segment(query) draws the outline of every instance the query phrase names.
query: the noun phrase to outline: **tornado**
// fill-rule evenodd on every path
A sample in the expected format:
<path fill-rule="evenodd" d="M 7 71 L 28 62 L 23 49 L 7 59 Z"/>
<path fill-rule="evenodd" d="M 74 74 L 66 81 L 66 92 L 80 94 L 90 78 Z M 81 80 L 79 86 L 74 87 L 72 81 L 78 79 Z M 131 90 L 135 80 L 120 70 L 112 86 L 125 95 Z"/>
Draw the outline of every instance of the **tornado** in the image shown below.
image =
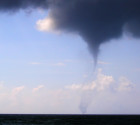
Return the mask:
<path fill-rule="evenodd" d="M 59 31 L 67 33 L 73 33 L 78 35 L 87 43 L 89 51 L 94 59 L 95 65 L 97 64 L 100 48 L 101 45 L 107 42 L 110 42 L 110 40 L 115 39 L 121 38 L 124 34 L 130 35 L 135 38 L 139 39 L 140 37 L 140 0 L 0 0 L 0 13 L 14 13 L 20 11 L 18 10 L 23 10 L 32 9 L 32 12 L 33 11 L 38 8 L 48 10 L 48 16 L 43 20 L 38 23 L 39 26 L 43 22 L 47 21 L 50 23 L 46 23 L 48 27 L 42 27 L 42 29 L 47 31 L 48 32 L 51 30 L 55 31 Z M 81 112 L 86 113 L 87 108 L 90 102 L 89 99 L 86 102 L 84 97 L 84 101 L 81 102 L 80 106 Z"/>

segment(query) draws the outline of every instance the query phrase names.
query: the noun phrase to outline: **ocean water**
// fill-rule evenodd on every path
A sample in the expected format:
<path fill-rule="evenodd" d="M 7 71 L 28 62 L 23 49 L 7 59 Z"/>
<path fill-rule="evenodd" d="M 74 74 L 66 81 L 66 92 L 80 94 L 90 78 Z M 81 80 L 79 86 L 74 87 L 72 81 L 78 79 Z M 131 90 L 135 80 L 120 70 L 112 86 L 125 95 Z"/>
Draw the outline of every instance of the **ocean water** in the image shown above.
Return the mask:
<path fill-rule="evenodd" d="M 122 125 L 120 124 L 127 125 L 140 125 L 140 115 L 41 115 L 37 114 L 32 115 L 22 114 L 1 114 L 0 117 L 0 125 Z"/>

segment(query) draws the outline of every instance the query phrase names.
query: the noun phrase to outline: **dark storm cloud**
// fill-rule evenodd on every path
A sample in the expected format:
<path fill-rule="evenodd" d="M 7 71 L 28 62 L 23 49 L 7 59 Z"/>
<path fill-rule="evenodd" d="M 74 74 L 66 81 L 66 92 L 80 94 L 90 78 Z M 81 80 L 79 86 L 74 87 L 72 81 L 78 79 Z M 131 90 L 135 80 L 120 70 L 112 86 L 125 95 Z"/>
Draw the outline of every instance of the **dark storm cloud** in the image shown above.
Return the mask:
<path fill-rule="evenodd" d="M 37 7 L 45 8 L 43 9 L 48 8 L 48 4 L 49 5 L 50 11 L 50 17 L 54 20 L 56 27 L 56 29 L 63 30 L 67 32 L 74 32 L 78 34 L 86 41 L 93 56 L 96 62 L 99 50 L 100 45 L 103 43 L 108 41 L 112 39 L 121 37 L 124 31 L 129 33 L 130 34 L 135 37 L 140 37 L 140 0 L 0 0 L 0 10 L 7 11 L 15 11 L 19 9 L 34 8 L 39 8 Z"/>
<path fill-rule="evenodd" d="M 55 21 L 57 28 L 68 32 L 75 32 L 79 34 L 87 43 L 92 54 L 96 63 L 98 52 L 99 52 L 99 48 L 101 44 L 108 41 L 112 39 L 121 37 L 124 31 L 124 30 L 130 32 L 135 37 L 139 37 L 140 35 L 140 0 L 58 0 L 54 0 L 56 2 L 53 5 L 52 10 L 50 15 Z"/>
<path fill-rule="evenodd" d="M 48 4 L 48 0 L 0 0 L 0 10 L 3 11 L 15 11 L 20 9 L 33 8 L 38 7 L 47 8 Z"/>

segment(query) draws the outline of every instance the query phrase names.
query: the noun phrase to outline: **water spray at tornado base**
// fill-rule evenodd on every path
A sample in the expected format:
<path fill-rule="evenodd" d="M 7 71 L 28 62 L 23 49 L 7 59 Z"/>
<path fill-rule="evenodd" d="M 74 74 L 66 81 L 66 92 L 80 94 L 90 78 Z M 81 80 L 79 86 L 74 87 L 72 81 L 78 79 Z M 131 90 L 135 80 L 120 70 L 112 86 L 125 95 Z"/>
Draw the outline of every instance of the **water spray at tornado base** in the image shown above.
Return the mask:
<path fill-rule="evenodd" d="M 0 12 L 3 13 L 13 13 L 17 12 L 22 9 L 23 10 L 32 9 L 33 12 L 35 8 L 36 9 L 39 8 L 43 9 L 48 10 L 48 16 L 44 19 L 39 20 L 37 23 L 37 28 L 42 31 L 51 32 L 57 33 L 56 32 L 74 33 L 80 36 L 87 44 L 90 52 L 94 59 L 95 65 L 96 66 L 98 58 L 100 47 L 100 45 L 110 41 L 110 40 L 115 39 L 122 37 L 123 33 L 128 34 L 135 38 L 139 38 L 140 36 L 140 1 L 138 0 L 11 0 L 0 0 Z M 88 98 L 87 100 L 83 99 L 86 103 L 82 104 L 80 104 L 80 108 L 81 106 L 84 114 L 86 112 L 85 107 L 90 103 Z"/>

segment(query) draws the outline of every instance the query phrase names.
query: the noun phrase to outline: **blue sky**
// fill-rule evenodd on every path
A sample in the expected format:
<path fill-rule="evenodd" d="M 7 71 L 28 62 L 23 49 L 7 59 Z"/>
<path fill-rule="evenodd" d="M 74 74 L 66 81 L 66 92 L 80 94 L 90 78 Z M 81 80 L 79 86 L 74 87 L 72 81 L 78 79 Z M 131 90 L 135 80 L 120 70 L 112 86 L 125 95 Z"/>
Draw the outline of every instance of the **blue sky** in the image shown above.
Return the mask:
<path fill-rule="evenodd" d="M 47 17 L 47 12 L 40 10 L 36 10 L 35 12 L 29 13 L 22 11 L 13 14 L 9 13 L 0 13 L 0 65 L 0 102 L 1 100 L 0 109 L 0 113 L 73 113 L 82 113 L 79 106 L 83 104 L 83 99 L 86 109 L 86 113 L 95 114 L 97 113 L 102 114 L 111 113 L 116 114 L 121 113 L 123 114 L 140 113 L 139 106 L 140 102 L 139 98 L 140 80 L 139 78 L 140 74 L 140 50 L 139 48 L 140 44 L 139 39 L 135 39 L 130 36 L 124 35 L 121 39 L 112 40 L 100 46 L 100 52 L 96 68 L 94 71 L 94 66 L 93 59 L 88 50 L 86 43 L 79 36 L 74 33 L 56 32 L 47 32 L 38 28 L 37 23 L 39 20 L 43 20 Z"/>

